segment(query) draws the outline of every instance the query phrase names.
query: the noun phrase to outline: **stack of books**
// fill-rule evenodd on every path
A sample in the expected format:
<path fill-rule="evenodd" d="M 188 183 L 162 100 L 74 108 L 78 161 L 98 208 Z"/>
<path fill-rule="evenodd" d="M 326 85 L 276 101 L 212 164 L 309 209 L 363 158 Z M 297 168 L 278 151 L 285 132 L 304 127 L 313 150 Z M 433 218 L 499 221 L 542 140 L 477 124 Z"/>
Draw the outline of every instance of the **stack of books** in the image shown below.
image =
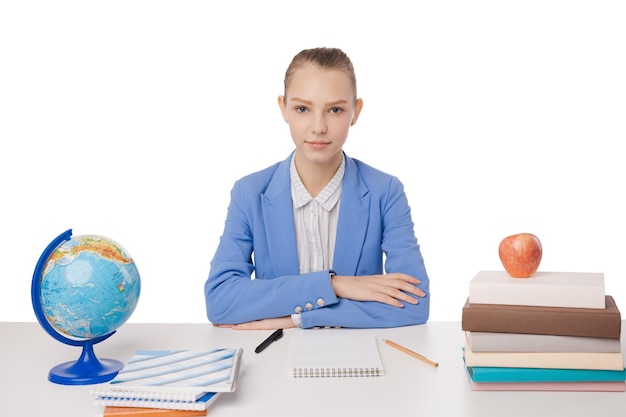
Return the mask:
<path fill-rule="evenodd" d="M 202 350 L 138 350 L 113 380 L 96 388 L 91 391 L 95 404 L 103 408 L 103 416 L 184 417 L 207 415 L 208 407 L 223 393 L 236 391 L 243 351 L 240 347 Z"/>
<path fill-rule="evenodd" d="M 512 278 L 504 271 L 481 271 L 471 280 L 469 296 L 462 310 L 462 329 L 465 335 L 464 360 L 472 390 L 599 391 L 626 391 L 626 374 L 621 346 L 621 315 L 613 297 L 605 294 L 604 275 L 599 273 L 538 272 L 530 278 Z"/>

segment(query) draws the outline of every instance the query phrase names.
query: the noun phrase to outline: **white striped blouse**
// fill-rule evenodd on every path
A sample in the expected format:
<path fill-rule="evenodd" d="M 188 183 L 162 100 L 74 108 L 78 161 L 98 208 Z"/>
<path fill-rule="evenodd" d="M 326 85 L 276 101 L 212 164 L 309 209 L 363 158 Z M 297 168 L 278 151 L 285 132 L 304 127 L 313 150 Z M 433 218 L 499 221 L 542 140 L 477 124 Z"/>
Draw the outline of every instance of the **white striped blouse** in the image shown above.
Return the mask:
<path fill-rule="evenodd" d="M 294 158 L 292 157 L 290 169 L 292 197 L 300 274 L 321 271 L 332 267 L 339 211 L 342 183 L 345 170 L 345 156 L 335 175 L 320 193 L 314 199 L 309 193 L 304 186 L 296 170 Z"/>

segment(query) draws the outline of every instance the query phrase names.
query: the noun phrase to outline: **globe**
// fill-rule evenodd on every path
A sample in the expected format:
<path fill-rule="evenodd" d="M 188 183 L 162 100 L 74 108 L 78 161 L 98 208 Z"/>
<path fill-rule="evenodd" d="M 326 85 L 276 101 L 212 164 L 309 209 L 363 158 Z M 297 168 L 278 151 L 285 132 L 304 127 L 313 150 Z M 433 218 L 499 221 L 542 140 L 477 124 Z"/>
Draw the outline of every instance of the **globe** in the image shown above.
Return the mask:
<path fill-rule="evenodd" d="M 47 333 L 60 342 L 70 345 L 83 347 L 79 360 L 59 364 L 50 370 L 48 378 L 51 382 L 68 385 L 94 384 L 108 381 L 114 378 L 123 366 L 122 362 L 112 359 L 98 359 L 92 346 L 109 338 L 129 319 L 136 307 L 139 299 L 141 283 L 137 267 L 128 252 L 116 241 L 100 235 L 88 235 L 72 236 L 71 228 L 55 238 L 42 253 L 34 271 L 31 289 L 32 304 L 39 323 Z"/>

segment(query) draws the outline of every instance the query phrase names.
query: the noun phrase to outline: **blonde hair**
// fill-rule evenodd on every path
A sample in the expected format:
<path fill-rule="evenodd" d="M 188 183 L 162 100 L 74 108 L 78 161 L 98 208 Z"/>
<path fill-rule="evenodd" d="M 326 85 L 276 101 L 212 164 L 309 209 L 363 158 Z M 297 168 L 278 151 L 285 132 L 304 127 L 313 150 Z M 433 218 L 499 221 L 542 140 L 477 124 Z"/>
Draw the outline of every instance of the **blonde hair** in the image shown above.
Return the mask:
<path fill-rule="evenodd" d="M 334 48 L 318 47 L 320 48 L 307 49 L 303 50 L 294 56 L 286 71 L 284 81 L 284 96 L 287 97 L 287 92 L 289 84 L 296 70 L 307 65 L 314 65 L 325 70 L 339 70 L 345 72 L 348 76 L 351 82 L 354 93 L 355 101 L 357 98 L 357 92 L 355 72 L 350 58 L 340 49 Z"/>

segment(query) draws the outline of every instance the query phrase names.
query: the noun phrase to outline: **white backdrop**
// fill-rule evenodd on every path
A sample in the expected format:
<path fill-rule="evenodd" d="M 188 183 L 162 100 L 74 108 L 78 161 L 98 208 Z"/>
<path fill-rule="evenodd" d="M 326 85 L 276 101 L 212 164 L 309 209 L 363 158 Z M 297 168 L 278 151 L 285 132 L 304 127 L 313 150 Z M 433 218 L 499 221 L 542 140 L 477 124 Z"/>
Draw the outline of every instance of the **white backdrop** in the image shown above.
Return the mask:
<path fill-rule="evenodd" d="M 120 242 L 135 259 L 142 277 L 142 296 L 131 322 L 206 322 L 203 286 L 223 225 L 231 186 L 237 178 L 285 158 L 293 146 L 276 104 L 285 70 L 293 55 L 302 49 L 319 46 L 341 46 L 353 60 L 365 107 L 345 146 L 346 153 L 398 176 L 404 182 L 411 205 L 417 234 L 432 282 L 431 320 L 459 320 L 471 277 L 479 270 L 502 269 L 496 248 L 506 234 L 534 232 L 543 242 L 544 257 L 539 270 L 605 272 L 606 290 L 626 310 L 625 277 L 626 224 L 624 140 L 626 136 L 626 7 L 622 1 L 382 1 L 142 1 L 1 1 L 0 5 L 0 235 L 0 321 L 35 321 L 29 295 L 33 271 L 41 252 L 54 237 L 70 228 L 77 234 L 102 234 Z"/>

